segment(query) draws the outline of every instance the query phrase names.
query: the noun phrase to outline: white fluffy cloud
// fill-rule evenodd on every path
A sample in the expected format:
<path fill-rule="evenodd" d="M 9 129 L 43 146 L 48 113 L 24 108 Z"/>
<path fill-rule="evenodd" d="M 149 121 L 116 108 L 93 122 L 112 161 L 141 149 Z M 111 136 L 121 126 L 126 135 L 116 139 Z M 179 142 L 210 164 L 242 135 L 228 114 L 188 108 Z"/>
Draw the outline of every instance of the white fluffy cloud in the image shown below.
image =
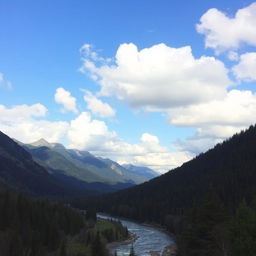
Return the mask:
<path fill-rule="evenodd" d="M 226 138 L 231 136 L 235 133 L 240 131 L 255 123 L 256 109 L 256 94 L 248 91 L 231 90 L 224 99 L 187 107 L 171 109 L 169 113 L 169 122 L 175 126 L 186 127 L 194 127 L 197 131 L 196 135 L 189 138 L 185 141 L 178 141 L 177 145 L 179 149 L 194 153 L 198 153 L 207 149 Z"/>
<path fill-rule="evenodd" d="M 241 44 L 245 44 L 253 46 L 256 46 L 256 3 L 253 3 L 247 7 L 238 10 L 234 17 L 229 17 L 224 13 L 214 8 L 210 9 L 201 17 L 200 22 L 197 26 L 197 31 L 205 36 L 205 46 L 211 48 L 215 49 L 216 53 L 219 53 L 227 50 L 239 48 Z"/>
<path fill-rule="evenodd" d="M 116 136 L 114 132 L 109 131 L 107 125 L 102 121 L 92 119 L 89 113 L 83 111 L 78 117 L 70 122 L 70 128 L 67 134 L 70 142 L 69 148 L 84 149 L 94 151 L 100 148 L 104 148 L 106 143 L 111 140 Z"/>
<path fill-rule="evenodd" d="M 221 100 L 217 100 L 187 107 L 178 108 L 170 110 L 169 120 L 171 124 L 178 126 L 201 127 L 205 125 L 228 125 L 239 126 L 244 125 L 246 126 L 254 123 L 256 114 L 256 95 L 250 91 L 231 90 L 227 95 L 225 99 Z"/>
<path fill-rule="evenodd" d="M 47 111 L 46 107 L 41 104 L 35 104 L 30 106 L 26 105 L 21 105 L 10 108 L 0 105 L 0 130 L 5 133 L 9 136 L 19 140 L 22 142 L 30 143 L 41 138 L 45 138 L 51 142 L 59 141 L 64 135 L 68 127 L 68 123 L 64 122 L 52 122 L 45 120 L 39 119 L 45 116 Z"/>
<path fill-rule="evenodd" d="M 169 153 L 171 152 L 167 152 L 165 153 L 147 153 L 149 154 L 135 156 L 133 161 L 135 165 L 142 166 L 148 166 L 153 169 L 159 171 L 157 172 L 163 173 L 167 172 L 167 171 L 179 166 L 183 163 L 188 161 L 191 159 L 191 155 L 185 152 L 175 152 Z"/>
<path fill-rule="evenodd" d="M 171 153 L 167 148 L 160 145 L 157 137 L 148 133 L 141 134 L 140 143 L 132 144 L 125 142 L 114 132 L 109 130 L 105 122 L 92 119 L 89 113 L 83 112 L 75 119 L 70 122 L 70 127 L 67 133 L 67 136 L 70 143 L 69 148 L 74 148 L 82 150 L 88 150 L 96 155 L 113 159 L 122 163 L 129 163 L 151 167 L 161 172 L 166 171 L 175 167 L 190 159 L 189 154 L 181 152 L 182 153 Z"/>
<path fill-rule="evenodd" d="M 71 111 L 75 113 L 78 113 L 78 111 L 76 107 L 76 98 L 73 97 L 70 92 L 66 90 L 63 88 L 57 88 L 55 94 L 55 99 L 56 103 L 63 105 L 64 110 Z"/>
<path fill-rule="evenodd" d="M 115 116 L 115 110 L 107 103 L 105 103 L 99 99 L 90 92 L 89 91 L 85 91 L 84 100 L 85 100 L 87 104 L 87 108 L 96 116 L 103 117 L 101 118 L 111 117 Z"/>
<path fill-rule="evenodd" d="M 143 133 L 140 139 L 140 143 L 135 144 L 131 144 L 123 141 L 117 137 L 112 137 L 112 139 L 107 141 L 104 148 L 99 148 L 99 150 L 103 150 L 103 152 L 99 151 L 94 152 L 99 155 L 103 155 L 121 163 L 131 163 L 135 165 L 142 166 L 147 166 L 162 173 L 174 168 L 191 159 L 191 155 L 185 152 L 170 152 L 168 148 L 160 145 L 158 137 L 151 134 Z"/>
<path fill-rule="evenodd" d="M 46 115 L 47 110 L 45 106 L 41 104 L 38 103 L 30 106 L 23 104 L 25 105 L 21 105 L 15 106 L 11 108 L 7 108 L 3 105 L 0 105 L 0 116 L 2 124 L 4 122 L 8 123 L 9 121 L 14 122 L 21 122 L 25 120 L 27 120 L 33 117 L 42 117 Z"/>
<path fill-rule="evenodd" d="M 256 52 L 253 52 L 249 53 L 241 54 L 239 63 L 232 68 L 233 72 L 237 79 L 243 81 L 247 81 L 247 82 L 256 80 Z"/>
<path fill-rule="evenodd" d="M 226 93 L 226 89 L 232 84 L 227 75 L 228 71 L 222 62 L 212 57 L 201 56 L 198 60 L 193 55 L 189 46 L 178 48 L 171 48 L 164 44 L 159 44 L 139 51 L 135 44 L 121 44 L 117 51 L 114 65 L 110 64 L 97 64 L 88 52 L 84 57 L 81 72 L 90 72 L 90 75 L 98 82 L 101 87 L 100 95 L 106 96 L 115 95 L 120 99 L 128 101 L 133 107 L 139 107 L 166 108 L 194 104 L 224 97 Z"/>
<path fill-rule="evenodd" d="M 47 110 L 45 106 L 41 104 L 35 104 L 33 105 L 21 105 L 10 108 L 0 105 L 0 130 L 9 136 L 18 140 L 24 143 L 30 143 L 42 138 L 52 142 L 61 142 L 63 139 L 69 143 L 68 147 L 83 150 L 88 150 L 97 155 L 103 157 L 108 157 L 116 161 L 148 166 L 152 167 L 156 170 L 164 172 L 177 166 L 190 159 L 189 155 L 185 153 L 171 153 L 167 147 L 161 146 L 158 137 L 148 133 L 143 133 L 138 144 L 134 144 L 128 143 L 122 140 L 115 132 L 110 130 L 104 121 L 92 119 L 91 115 L 87 112 L 83 112 L 77 117 L 69 122 L 65 121 L 50 121 L 46 120 L 46 116 Z"/>
<path fill-rule="evenodd" d="M 222 62 L 212 57 L 202 57 L 197 59 L 192 55 L 190 47 L 172 48 L 162 44 L 143 49 L 139 51 L 135 44 L 122 44 L 118 49 L 113 64 L 100 62 L 91 57 L 89 47 L 83 59 L 82 72 L 89 72 L 101 87 L 99 95 L 109 96 L 114 95 L 120 99 L 128 101 L 132 107 L 141 107 L 149 111 L 160 111 L 168 113 L 169 123 L 176 126 L 195 128 L 197 133 L 185 141 L 179 141 L 175 144 L 180 151 L 175 157 L 179 159 L 185 159 L 183 152 L 198 153 L 210 147 L 255 122 L 256 110 L 256 96 L 250 91 L 229 90 L 229 86 L 233 85 L 228 76 L 228 71 Z M 155 142 L 153 152 L 145 152 L 145 148 L 149 149 L 153 144 L 145 141 L 154 139 L 145 135 L 141 139 L 141 143 L 133 146 L 115 142 L 107 147 L 121 153 L 124 147 L 128 153 L 130 148 L 137 154 L 132 160 L 142 162 L 147 158 L 149 162 L 158 157 L 160 163 L 165 154 L 172 159 L 168 151 L 162 151 L 159 156 L 155 146 L 160 144 Z M 230 58 L 235 60 L 239 57 L 236 52 L 230 52 Z M 238 67 L 246 57 L 242 55 L 240 63 L 233 70 L 238 75 Z M 252 66 L 252 62 L 247 61 L 247 69 Z M 255 72 L 250 71 L 251 80 Z M 242 17 L 238 12 L 237 17 Z M 140 156 L 139 152 L 143 152 Z"/>

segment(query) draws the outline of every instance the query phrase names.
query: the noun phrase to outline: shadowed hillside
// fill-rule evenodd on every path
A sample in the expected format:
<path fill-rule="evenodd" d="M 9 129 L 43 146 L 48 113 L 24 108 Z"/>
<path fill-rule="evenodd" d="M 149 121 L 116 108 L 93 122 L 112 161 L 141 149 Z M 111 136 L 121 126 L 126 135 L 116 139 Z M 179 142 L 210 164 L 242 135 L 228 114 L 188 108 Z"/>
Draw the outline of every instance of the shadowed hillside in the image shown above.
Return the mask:
<path fill-rule="evenodd" d="M 176 233 L 180 239 L 178 244 L 180 248 L 180 255 L 230 255 L 224 253 L 214 254 L 217 247 L 217 240 L 232 248 L 230 241 L 236 237 L 239 230 L 245 228 L 245 232 L 252 232 L 247 230 L 245 225 L 239 228 L 230 224 L 238 213 L 236 211 L 245 211 L 251 219 L 245 218 L 245 222 L 252 223 L 252 219 L 256 219 L 256 214 L 253 210 L 255 206 L 253 199 L 256 194 L 256 126 L 251 126 L 249 129 L 233 136 L 233 137 L 222 143 L 217 145 L 212 149 L 177 168 L 163 175 L 141 185 L 111 194 L 102 196 L 96 200 L 92 199 L 89 204 L 94 204 L 100 211 L 105 211 L 111 214 L 122 216 L 142 221 L 158 223 L 164 226 L 169 230 Z M 230 234 L 221 238 L 216 236 L 216 232 L 219 234 Z M 248 241 L 256 241 L 256 240 L 248 235 Z M 246 247 L 246 242 L 239 244 Z M 253 232 L 256 230 L 251 223 Z M 195 249 L 193 254 L 192 246 Z M 234 255 L 243 255 L 241 254 L 231 254 Z M 255 253 L 255 249 L 251 250 Z"/>

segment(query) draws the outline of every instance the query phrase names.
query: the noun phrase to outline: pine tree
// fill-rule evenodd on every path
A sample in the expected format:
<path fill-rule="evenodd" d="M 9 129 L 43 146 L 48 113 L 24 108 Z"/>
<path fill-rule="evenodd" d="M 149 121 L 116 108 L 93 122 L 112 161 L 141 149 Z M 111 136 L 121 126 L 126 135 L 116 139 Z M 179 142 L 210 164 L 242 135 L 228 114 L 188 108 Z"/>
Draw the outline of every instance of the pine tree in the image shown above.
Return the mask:
<path fill-rule="evenodd" d="M 255 256 L 256 254 L 256 213 L 254 210 L 247 206 L 246 202 L 242 202 L 234 218 L 233 219 L 231 226 L 231 250 L 232 256 L 240 256 L 244 255 L 249 256 Z"/>
<path fill-rule="evenodd" d="M 129 256 L 136 256 L 134 249 L 133 243 L 130 250 L 130 252 Z"/>
<path fill-rule="evenodd" d="M 107 253 L 104 245 L 101 240 L 99 231 L 98 230 L 95 238 L 92 244 L 92 256 L 103 256 L 107 255 Z"/>
<path fill-rule="evenodd" d="M 64 239 L 61 244 L 59 252 L 59 256 L 67 256 L 66 247 L 66 242 Z"/>

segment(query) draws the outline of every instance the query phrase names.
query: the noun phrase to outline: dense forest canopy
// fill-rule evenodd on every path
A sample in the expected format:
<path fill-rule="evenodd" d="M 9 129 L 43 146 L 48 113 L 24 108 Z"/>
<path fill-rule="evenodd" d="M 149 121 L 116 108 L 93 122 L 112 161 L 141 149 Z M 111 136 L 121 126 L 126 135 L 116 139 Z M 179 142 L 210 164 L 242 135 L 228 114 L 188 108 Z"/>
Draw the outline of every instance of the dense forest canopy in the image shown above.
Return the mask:
<path fill-rule="evenodd" d="M 204 255 L 226 255 L 225 252 L 232 249 L 224 247 L 222 254 L 214 254 L 213 250 L 217 245 L 209 238 L 209 247 L 203 245 L 209 237 L 214 236 L 204 232 L 215 232 L 219 228 L 223 234 L 228 233 L 227 238 L 218 238 L 225 244 L 229 244 L 232 237 L 229 230 L 237 231 L 235 215 L 239 219 L 239 212 L 248 211 L 248 215 L 251 219 L 244 218 L 247 223 L 254 220 L 255 216 L 255 211 L 251 205 L 256 192 L 256 126 L 252 126 L 248 129 L 217 145 L 212 149 L 177 168 L 163 175 L 141 185 L 114 193 L 91 199 L 92 200 L 81 200 L 77 202 L 82 207 L 88 205 L 94 205 L 97 209 L 116 215 L 153 223 L 158 223 L 162 225 L 179 236 L 178 242 L 180 246 L 180 255 L 193 255 L 197 256 Z M 197 248 L 195 254 L 192 253 L 191 246 Z M 254 244 L 255 240 L 254 235 L 250 238 Z M 183 234 L 187 232 L 191 232 L 189 236 Z M 182 248 L 188 249 L 182 252 Z M 194 237 L 197 243 L 193 242 Z M 256 254 L 256 250 L 252 251 Z M 239 246 L 246 246 L 242 244 Z"/>
<path fill-rule="evenodd" d="M 120 222 L 101 220 L 97 220 L 95 211 L 89 210 L 85 213 L 66 205 L 56 202 L 50 202 L 46 200 L 32 199 L 27 198 L 19 194 L 14 194 L 2 189 L 0 192 L 0 248 L 1 256 L 19 256 L 23 255 L 40 256 L 62 256 L 66 255 L 75 256 L 108 256 L 108 252 L 105 247 L 106 243 L 127 238 L 128 232 L 126 228 L 122 226 Z"/>

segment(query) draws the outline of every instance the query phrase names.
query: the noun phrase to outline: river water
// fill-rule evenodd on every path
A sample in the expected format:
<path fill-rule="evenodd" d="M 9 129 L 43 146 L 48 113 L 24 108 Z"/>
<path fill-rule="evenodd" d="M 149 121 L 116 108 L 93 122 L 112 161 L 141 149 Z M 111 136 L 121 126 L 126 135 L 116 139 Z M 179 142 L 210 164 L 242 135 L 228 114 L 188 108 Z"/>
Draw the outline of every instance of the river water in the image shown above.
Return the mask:
<path fill-rule="evenodd" d="M 158 229 L 141 224 L 136 223 L 131 221 L 115 218 L 113 218 L 112 219 L 116 220 L 120 220 L 123 225 L 127 227 L 130 232 L 135 233 L 138 237 L 138 238 L 133 244 L 136 256 L 150 256 L 150 252 L 153 251 L 158 251 L 162 253 L 164 249 L 166 246 L 174 244 L 174 242 L 172 238 L 165 233 L 158 230 Z M 131 245 L 132 244 L 127 244 L 129 245 L 121 245 L 113 249 L 113 251 L 116 251 L 118 256 L 129 256 Z M 98 217 L 102 218 L 107 219 L 111 218 L 103 215 L 98 215 Z"/>

